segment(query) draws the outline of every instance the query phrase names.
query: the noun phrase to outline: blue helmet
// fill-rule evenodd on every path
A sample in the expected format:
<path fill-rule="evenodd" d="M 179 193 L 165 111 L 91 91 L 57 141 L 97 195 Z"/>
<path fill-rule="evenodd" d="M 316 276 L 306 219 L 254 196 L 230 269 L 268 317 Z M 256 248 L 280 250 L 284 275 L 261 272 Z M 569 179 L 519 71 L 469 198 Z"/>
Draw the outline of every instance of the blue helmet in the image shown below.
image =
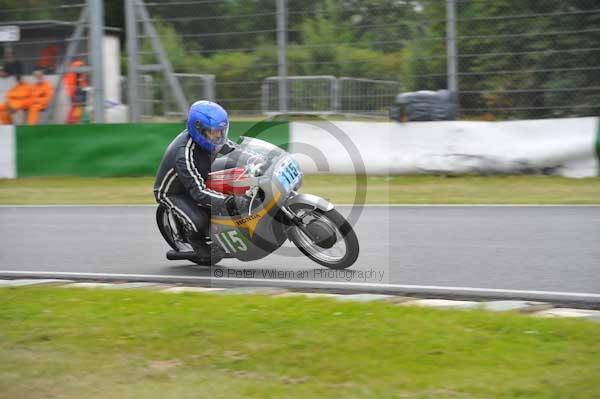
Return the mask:
<path fill-rule="evenodd" d="M 209 101 L 197 101 L 191 105 L 188 113 L 187 128 L 189 134 L 195 143 L 207 151 L 213 153 L 218 152 L 227 140 L 228 136 L 229 125 L 228 114 L 219 104 Z"/>

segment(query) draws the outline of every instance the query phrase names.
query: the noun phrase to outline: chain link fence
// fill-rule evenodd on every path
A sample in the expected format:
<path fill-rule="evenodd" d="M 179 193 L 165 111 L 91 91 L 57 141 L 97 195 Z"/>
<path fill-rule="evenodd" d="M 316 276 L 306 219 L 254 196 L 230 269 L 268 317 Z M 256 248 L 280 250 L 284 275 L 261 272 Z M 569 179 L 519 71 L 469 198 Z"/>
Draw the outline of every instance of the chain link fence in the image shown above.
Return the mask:
<path fill-rule="evenodd" d="M 185 97 L 191 101 L 195 99 L 205 99 L 213 101 L 215 100 L 215 75 L 209 75 L 185 73 L 175 73 L 175 77 L 178 79 Z M 181 119 L 185 119 L 187 114 L 182 112 L 178 107 L 176 100 L 170 93 L 167 87 L 163 87 L 162 93 L 165 106 L 165 112 L 168 117 L 175 117 Z"/>
<path fill-rule="evenodd" d="M 236 114 L 295 112 L 385 115 L 396 94 L 408 91 L 445 89 L 457 85 L 459 117 L 481 119 L 533 118 L 596 115 L 600 110 L 600 27 L 600 8 L 595 0 L 547 1 L 543 2 L 508 0 L 397 1 L 349 2 L 343 0 L 291 2 L 283 9 L 276 7 L 276 1 L 248 0 L 236 3 L 199 0 L 145 3 L 170 54 L 177 55 L 172 61 L 177 71 L 214 74 L 216 78 L 215 98 Z M 281 33 L 281 13 L 285 14 L 285 43 L 278 42 L 277 32 Z M 284 76 L 281 69 L 281 51 L 285 54 Z M 193 16 L 195 11 L 202 10 L 201 16 Z M 332 76 L 348 76 L 338 80 Z M 282 93 L 288 94 L 282 102 Z"/>
<path fill-rule="evenodd" d="M 332 114 L 336 111 L 337 91 L 337 79 L 333 76 L 296 76 L 288 77 L 283 79 L 275 76 L 266 78 L 263 83 L 262 90 L 262 112 L 266 115 L 275 115 L 281 113 L 280 106 L 280 86 L 284 80 L 287 88 L 287 112 L 292 113 L 315 114 Z"/>
<path fill-rule="evenodd" d="M 136 36 L 129 39 L 136 53 L 138 76 L 129 76 L 129 80 L 137 81 L 139 89 L 152 97 L 143 99 L 145 104 L 152 104 L 153 115 L 140 115 L 141 119 L 172 118 L 181 118 L 185 111 L 180 100 L 182 96 L 186 106 L 199 99 L 212 99 L 218 101 L 233 114 L 261 114 L 261 92 L 262 80 L 268 76 L 277 74 L 277 63 L 267 67 L 256 62 L 256 53 L 260 52 L 276 58 L 275 37 L 275 19 L 271 18 L 275 13 L 275 2 L 247 1 L 238 8 L 227 2 L 210 0 L 188 1 L 144 2 L 131 0 L 128 21 L 129 26 L 135 25 Z M 148 82 L 143 84 L 139 76 L 144 76 L 152 81 L 152 90 L 148 90 Z M 177 78 L 175 85 L 167 80 L 169 71 Z M 129 56 L 129 68 L 135 68 Z M 253 25 L 260 25 L 260 29 L 254 29 Z"/>
<path fill-rule="evenodd" d="M 0 63 L 0 103 L 3 107 L 3 123 L 71 123 L 115 121 L 127 121 L 127 111 L 121 102 L 120 59 L 120 28 L 105 29 L 103 19 L 103 1 L 79 0 L 18 1 L 14 0 L 2 0 L 0 4 L 0 47 L 3 57 Z M 44 86 L 42 80 L 49 84 Z"/>
<path fill-rule="evenodd" d="M 596 115 L 600 112 L 600 3 L 594 0 L 534 1 L 507 1 L 457 0 L 457 21 L 458 73 L 461 115 L 465 117 L 504 118 L 530 118 Z"/>
<path fill-rule="evenodd" d="M 285 78 L 287 93 L 287 105 L 285 113 L 318 114 L 333 114 L 369 116 L 388 116 L 390 105 L 400 90 L 400 83 L 393 81 L 386 81 L 367 79 L 327 76 L 295 76 Z M 279 108 L 280 102 L 280 87 L 282 79 L 278 77 L 269 77 L 264 80 L 262 90 L 262 110 L 264 115 L 275 115 L 283 113 Z"/>
<path fill-rule="evenodd" d="M 403 23 L 398 28 L 396 17 L 414 9 L 414 5 L 388 1 L 366 12 L 377 15 L 377 21 L 358 20 L 352 8 L 339 2 L 325 2 L 287 3 L 288 7 L 281 9 L 274 0 L 248 0 L 237 3 L 213 0 L 146 2 L 132 0 L 138 10 L 133 19 L 138 27 L 148 21 L 154 25 L 157 36 L 175 72 L 215 75 L 214 97 L 234 115 L 255 115 L 291 112 L 325 114 L 337 113 L 386 116 L 394 96 L 398 94 L 401 71 L 398 53 L 407 39 L 405 35 L 415 24 Z M 148 65 L 157 64 L 157 53 L 150 46 L 151 34 L 145 32 L 136 37 L 141 70 L 148 69 Z M 286 39 L 284 43 L 287 77 L 280 74 L 282 43 L 277 39 L 284 29 Z M 353 19 L 357 34 L 347 35 L 351 27 L 346 26 L 341 29 L 335 21 L 340 18 Z M 199 98 L 198 93 L 190 99 L 190 93 L 181 88 L 187 104 Z M 282 110 L 281 82 L 285 82 L 286 108 Z M 156 83 L 155 97 L 152 101 L 160 102 L 160 83 Z M 160 70 L 152 75 L 154 81 L 166 80 Z M 165 106 L 157 115 L 168 116 Z M 147 10 L 148 18 L 144 20 L 141 8 Z M 359 44 L 350 36 L 363 37 Z M 339 79 L 332 76 L 348 76 Z"/>
<path fill-rule="evenodd" d="M 45 72 L 45 79 L 54 87 L 59 86 L 61 64 L 65 61 L 65 57 L 69 47 L 74 48 L 71 63 L 78 66 L 87 81 L 89 72 L 84 68 L 90 65 L 87 32 L 82 31 L 78 37 L 74 37 L 85 5 L 80 2 L 49 1 L 45 7 L 27 6 L 26 2 L 16 2 L 0 7 L 0 32 L 15 31 L 13 38 L 4 36 L 0 41 L 0 50 L 3 54 L 2 65 L 3 76 L 0 80 L 0 100 L 13 123 L 23 124 L 27 121 L 29 111 L 24 102 L 8 100 L 12 92 L 18 99 L 20 90 L 17 86 L 17 77 L 26 83 L 35 84 L 34 71 L 41 70 Z M 40 116 L 56 124 L 64 122 L 70 117 L 72 87 L 69 83 L 69 86 L 55 94 L 55 109 L 52 116 L 46 113 Z M 72 79 L 70 74 L 67 80 Z"/>
<path fill-rule="evenodd" d="M 104 45 L 91 45 L 95 12 L 85 15 L 84 10 L 103 1 L 71 0 L 28 1 L 2 0 L 0 10 L 0 46 L 21 61 L 26 80 L 32 81 L 33 69 L 45 69 L 52 84 L 59 89 L 53 104 L 45 113 L 48 121 L 65 123 L 73 109 L 73 94 L 63 88 L 66 73 L 77 74 L 75 81 L 83 81 L 79 97 L 87 97 L 77 122 L 89 118 L 104 122 L 101 112 L 106 106 L 106 121 L 120 121 L 125 97 L 133 120 L 180 119 L 191 102 L 200 98 L 212 98 L 222 103 L 235 116 L 288 112 L 334 113 L 383 116 L 399 92 L 445 89 L 456 85 L 460 119 L 519 119 L 597 115 L 600 111 L 600 6 L 596 0 L 524 0 L 371 0 L 367 1 L 311 0 L 300 2 L 277 0 L 170 0 L 160 1 L 126 0 L 121 4 L 106 6 L 126 8 L 126 42 L 120 34 L 104 28 Z M 103 49 L 103 74 L 94 73 L 94 57 L 99 55 L 90 49 Z M 121 79 L 120 46 L 126 47 L 128 77 Z M 0 78 L 1 97 L 15 84 L 14 77 Z M 13 28 L 18 27 L 19 39 L 10 36 Z M 1 65 L 12 62 L 8 54 Z"/>
<path fill-rule="evenodd" d="M 339 113 L 352 115 L 353 114 L 378 116 L 382 116 L 388 115 L 390 106 L 401 89 L 399 81 L 391 81 L 353 78 L 343 77 L 338 80 L 338 92 L 337 107 L 336 111 Z"/>

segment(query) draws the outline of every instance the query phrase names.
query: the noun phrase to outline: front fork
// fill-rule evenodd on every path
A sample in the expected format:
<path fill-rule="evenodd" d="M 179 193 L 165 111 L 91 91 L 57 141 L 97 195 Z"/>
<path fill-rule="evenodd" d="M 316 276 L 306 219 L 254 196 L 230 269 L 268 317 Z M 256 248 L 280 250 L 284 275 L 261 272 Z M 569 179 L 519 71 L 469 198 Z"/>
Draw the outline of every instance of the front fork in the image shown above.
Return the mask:
<path fill-rule="evenodd" d="M 312 240 L 314 241 L 315 237 L 309 232 L 302 218 L 297 216 L 290 208 L 292 204 L 302 204 L 312 207 L 311 211 L 318 209 L 324 212 L 326 212 L 334 208 L 333 204 L 326 200 L 317 196 L 309 194 L 298 194 L 294 191 L 292 195 L 281 208 L 281 209 L 289 225 L 297 227 Z"/>
<path fill-rule="evenodd" d="M 286 219 L 287 224 L 290 226 L 295 226 L 297 227 L 306 234 L 310 236 L 302 219 L 292 212 L 288 207 L 284 205 L 284 206 L 281 207 L 282 212 L 284 215 Z"/>

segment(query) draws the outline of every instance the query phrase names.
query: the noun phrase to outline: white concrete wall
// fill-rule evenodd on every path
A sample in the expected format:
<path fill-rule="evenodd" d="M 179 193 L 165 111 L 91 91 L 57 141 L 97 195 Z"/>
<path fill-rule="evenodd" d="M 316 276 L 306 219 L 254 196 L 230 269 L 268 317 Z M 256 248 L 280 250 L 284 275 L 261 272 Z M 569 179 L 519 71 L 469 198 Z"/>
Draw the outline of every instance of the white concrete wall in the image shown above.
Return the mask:
<path fill-rule="evenodd" d="M 596 176 L 598 172 L 598 162 L 595 151 L 598 118 L 572 118 L 497 122 L 474 122 L 470 121 L 397 123 L 393 122 L 344 122 L 324 123 L 292 122 L 290 128 L 290 147 L 306 174 L 318 171 L 313 155 L 303 155 L 308 144 L 324 155 L 329 165 L 329 172 L 347 174 L 356 172 L 356 166 L 363 162 L 367 173 L 374 174 L 457 173 L 532 173 L 541 172 L 572 177 Z M 354 147 L 358 150 L 354 153 L 345 149 L 344 141 L 347 148 Z"/>
<path fill-rule="evenodd" d="M 105 99 L 110 102 L 121 103 L 122 99 L 121 100 L 120 78 L 121 74 L 120 61 L 120 47 L 119 38 L 116 36 L 104 36 L 103 41 L 103 52 L 104 56 L 103 60 L 104 74 L 104 81 Z"/>
<path fill-rule="evenodd" d="M 0 178 L 16 178 L 16 144 L 15 127 L 11 125 L 0 125 Z"/>

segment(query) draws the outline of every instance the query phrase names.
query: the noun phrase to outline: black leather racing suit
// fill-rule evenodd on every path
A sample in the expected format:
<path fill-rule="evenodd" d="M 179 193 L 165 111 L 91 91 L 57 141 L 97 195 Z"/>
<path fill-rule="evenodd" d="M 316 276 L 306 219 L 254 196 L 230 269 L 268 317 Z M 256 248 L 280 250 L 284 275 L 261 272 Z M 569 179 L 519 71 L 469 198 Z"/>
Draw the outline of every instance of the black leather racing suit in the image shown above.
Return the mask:
<path fill-rule="evenodd" d="M 218 210 L 225 207 L 226 195 L 206 187 L 205 182 L 211 169 L 212 164 L 217 154 L 211 154 L 196 144 L 185 129 L 169 145 L 159 166 L 154 186 L 154 194 L 157 202 L 164 204 L 179 215 L 181 219 L 188 223 L 191 229 L 190 240 L 194 247 L 204 244 L 209 231 L 211 207 Z M 220 154 L 226 154 L 237 148 L 233 142 L 229 141 L 221 149 Z"/>

